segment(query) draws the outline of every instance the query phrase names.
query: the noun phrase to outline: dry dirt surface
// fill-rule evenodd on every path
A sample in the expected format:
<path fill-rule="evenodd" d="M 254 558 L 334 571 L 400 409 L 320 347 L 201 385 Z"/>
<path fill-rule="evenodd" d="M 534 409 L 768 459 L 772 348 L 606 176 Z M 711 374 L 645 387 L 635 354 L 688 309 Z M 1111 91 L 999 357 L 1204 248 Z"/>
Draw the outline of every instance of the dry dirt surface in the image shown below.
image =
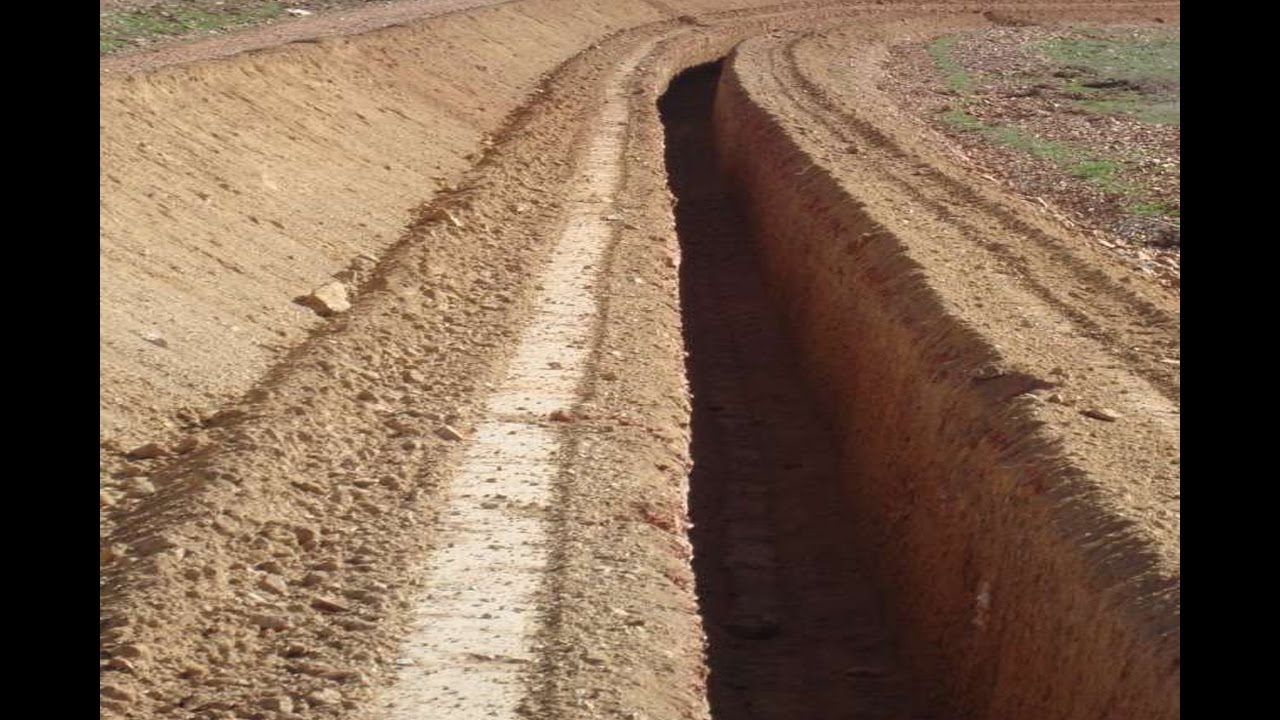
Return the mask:
<path fill-rule="evenodd" d="M 1179 714 L 1178 297 L 1054 213 L 959 163 L 946 138 L 905 105 L 890 60 L 935 38 L 1009 23 L 1177 21 L 1176 4 L 1036 4 L 984 5 L 723 0 L 517 0 L 499 3 L 394 2 L 101 61 L 101 704 L 103 717 L 283 720 L 287 718 L 1177 718 Z"/>

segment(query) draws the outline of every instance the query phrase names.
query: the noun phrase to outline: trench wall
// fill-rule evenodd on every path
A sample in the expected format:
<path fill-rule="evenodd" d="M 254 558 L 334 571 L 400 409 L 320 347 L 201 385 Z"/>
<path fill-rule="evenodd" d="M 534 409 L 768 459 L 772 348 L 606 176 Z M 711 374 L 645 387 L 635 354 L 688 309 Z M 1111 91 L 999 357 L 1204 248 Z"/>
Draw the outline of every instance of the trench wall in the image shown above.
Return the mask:
<path fill-rule="evenodd" d="M 752 217 L 766 275 L 796 336 L 810 376 L 841 441 L 851 508 L 850 540 L 864 548 L 879 580 L 907 662 L 934 697 L 926 704 L 945 708 L 956 718 L 1177 718 L 1180 712 L 1177 583 L 1156 575 L 1151 554 L 1089 494 L 1086 478 L 1064 461 L 1053 437 L 1021 409 L 999 382 L 979 382 L 976 370 L 999 358 L 989 341 L 947 313 L 944 299 L 929 283 L 929 270 L 910 257 L 903 239 L 888 233 L 855 195 L 802 151 L 778 118 L 762 107 L 737 69 L 735 55 L 725 64 L 714 117 L 720 159 Z"/>

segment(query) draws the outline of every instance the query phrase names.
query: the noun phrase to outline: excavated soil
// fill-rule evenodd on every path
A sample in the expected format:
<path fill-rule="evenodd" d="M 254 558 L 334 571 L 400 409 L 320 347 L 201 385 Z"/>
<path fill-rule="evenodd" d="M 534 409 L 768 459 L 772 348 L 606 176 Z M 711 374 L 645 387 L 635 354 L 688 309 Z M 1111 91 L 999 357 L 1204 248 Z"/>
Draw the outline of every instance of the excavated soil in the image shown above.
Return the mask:
<path fill-rule="evenodd" d="M 275 718 L 508 717 L 586 718 L 907 717 L 1175 718 L 1178 714 L 1178 400 L 1176 300 L 1060 224 L 970 176 L 878 86 L 893 46 L 993 22 L 962 6 L 852 3 L 613 2 L 518 0 L 385 27 L 337 23 L 311 41 L 176 65 L 158 55 L 104 62 L 102 80 L 101 684 L 103 717 Z M 1042 19 L 1176 17 L 1176 6 L 1078 4 L 1006 8 Z M 351 307 L 324 318 L 293 300 L 336 281 Z"/>

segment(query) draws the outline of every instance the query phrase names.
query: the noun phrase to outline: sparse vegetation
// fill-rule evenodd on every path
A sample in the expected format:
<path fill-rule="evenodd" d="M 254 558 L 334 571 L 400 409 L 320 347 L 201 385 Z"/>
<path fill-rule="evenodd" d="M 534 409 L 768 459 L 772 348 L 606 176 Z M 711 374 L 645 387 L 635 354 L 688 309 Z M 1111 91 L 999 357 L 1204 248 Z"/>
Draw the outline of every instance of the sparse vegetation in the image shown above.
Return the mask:
<path fill-rule="evenodd" d="M 1176 195 L 1154 192 L 1148 178 L 1153 170 L 1173 173 L 1176 184 L 1177 158 L 1147 156 L 1148 147 L 1133 147 L 1117 150 L 1114 142 L 1088 142 L 1091 133 L 1101 140 L 1107 136 L 1063 114 L 1064 106 L 1089 116 L 1123 116 L 1142 123 L 1177 127 L 1180 118 L 1179 37 L 1177 28 L 1080 28 L 1023 44 L 1017 50 L 967 47 L 968 35 L 955 35 L 937 39 L 925 46 L 939 82 L 956 97 L 940 115 L 941 123 L 957 132 L 980 136 L 992 144 L 1047 162 L 1068 177 L 1084 182 L 1096 191 L 1114 197 L 1119 212 L 1136 219 L 1157 221 L 1176 228 L 1180 221 Z M 1016 105 L 1024 97 L 1029 105 Z"/>
<path fill-rule="evenodd" d="M 253 24 L 281 17 L 286 11 L 280 2 L 245 2 L 236 4 L 202 6 L 168 5 L 100 12 L 100 55 L 114 52 L 131 46 L 168 38 L 211 33 Z"/>

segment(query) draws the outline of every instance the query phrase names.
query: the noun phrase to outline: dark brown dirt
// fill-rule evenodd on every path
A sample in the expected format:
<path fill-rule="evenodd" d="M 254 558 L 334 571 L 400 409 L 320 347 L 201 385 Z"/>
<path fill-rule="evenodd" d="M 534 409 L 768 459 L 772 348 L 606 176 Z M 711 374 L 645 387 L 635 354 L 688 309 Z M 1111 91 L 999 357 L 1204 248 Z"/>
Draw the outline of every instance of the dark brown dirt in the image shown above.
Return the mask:
<path fill-rule="evenodd" d="M 710 119 L 720 67 L 694 69 L 676 79 L 660 106 L 667 132 L 667 158 L 683 255 L 681 292 L 693 409 L 692 419 L 691 532 L 701 608 L 708 637 L 709 695 L 713 716 L 721 720 L 787 720 L 803 707 L 810 718 L 902 718 L 912 693 L 893 663 L 890 638 L 862 564 L 848 541 L 849 501 L 841 485 L 836 440 L 821 417 L 776 309 L 770 304 L 745 216 L 720 176 Z"/>

